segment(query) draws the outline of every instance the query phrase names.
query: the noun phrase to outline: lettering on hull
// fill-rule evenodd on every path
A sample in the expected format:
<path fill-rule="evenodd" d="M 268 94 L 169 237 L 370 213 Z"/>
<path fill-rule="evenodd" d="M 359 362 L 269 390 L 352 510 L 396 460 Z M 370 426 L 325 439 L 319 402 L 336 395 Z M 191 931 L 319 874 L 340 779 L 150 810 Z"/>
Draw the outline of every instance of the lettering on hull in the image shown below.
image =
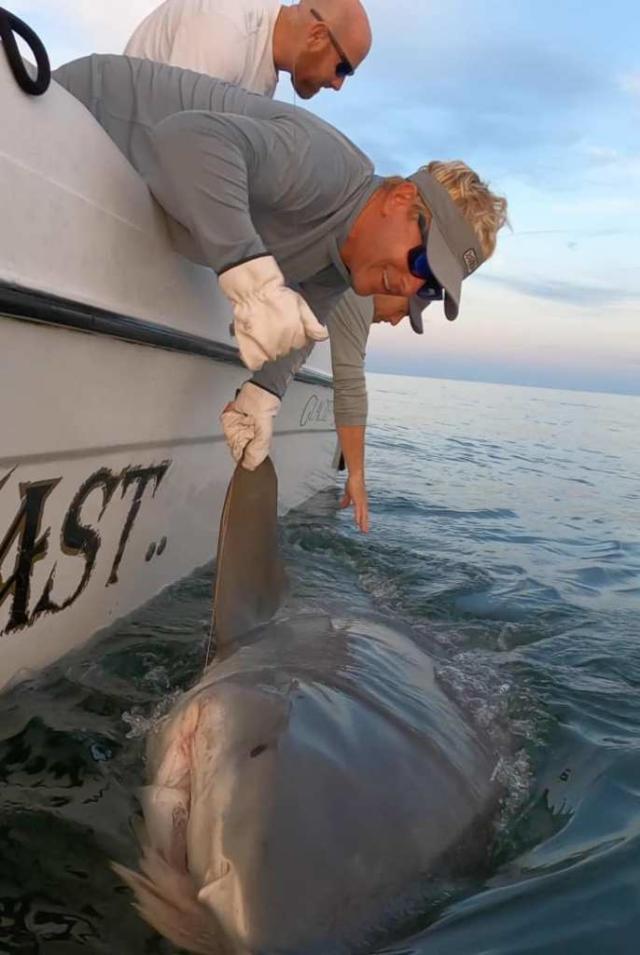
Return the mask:
<path fill-rule="evenodd" d="M 105 546 L 100 530 L 105 516 L 119 495 L 127 505 L 114 551 L 109 555 L 104 587 L 117 585 L 123 559 L 145 500 L 154 498 L 171 464 L 169 460 L 149 466 L 130 466 L 117 473 L 103 466 L 91 474 L 76 490 L 63 516 L 59 537 L 59 555 L 54 554 L 56 543 L 48 516 L 52 492 L 63 482 L 61 476 L 18 484 L 18 501 L 5 531 L 0 525 L 0 635 L 26 628 L 42 615 L 59 613 L 75 603 L 97 573 L 98 555 Z M 64 596 L 54 595 L 61 554 L 83 561 L 79 582 Z M 15 468 L 0 478 L 0 502 L 4 513 L 7 494 L 15 498 Z M 47 558 L 54 560 L 43 588 L 34 594 L 34 580 L 39 563 Z M 144 560 L 160 557 L 167 544 L 164 536 L 161 541 L 148 543 Z M 83 517 L 83 509 L 88 502 L 100 505 L 97 515 L 91 523 Z"/>
<path fill-rule="evenodd" d="M 318 424 L 322 423 L 329 424 L 333 424 L 333 401 L 332 397 L 326 398 L 321 398 L 316 394 L 312 394 L 305 404 L 300 417 L 300 427 L 304 428 L 314 424 Z"/>

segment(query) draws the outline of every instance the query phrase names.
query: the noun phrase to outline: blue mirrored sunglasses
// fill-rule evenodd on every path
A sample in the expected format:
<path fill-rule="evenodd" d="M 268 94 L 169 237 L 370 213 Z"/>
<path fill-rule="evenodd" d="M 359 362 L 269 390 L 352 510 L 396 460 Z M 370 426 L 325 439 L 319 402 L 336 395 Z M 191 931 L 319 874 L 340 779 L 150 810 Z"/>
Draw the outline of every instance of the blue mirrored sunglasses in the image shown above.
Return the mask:
<path fill-rule="evenodd" d="M 408 257 L 408 265 L 410 273 L 414 276 L 424 280 L 424 284 L 416 293 L 418 297 L 427 301 L 442 300 L 444 297 L 444 289 L 431 270 L 424 246 L 420 245 L 409 250 Z"/>

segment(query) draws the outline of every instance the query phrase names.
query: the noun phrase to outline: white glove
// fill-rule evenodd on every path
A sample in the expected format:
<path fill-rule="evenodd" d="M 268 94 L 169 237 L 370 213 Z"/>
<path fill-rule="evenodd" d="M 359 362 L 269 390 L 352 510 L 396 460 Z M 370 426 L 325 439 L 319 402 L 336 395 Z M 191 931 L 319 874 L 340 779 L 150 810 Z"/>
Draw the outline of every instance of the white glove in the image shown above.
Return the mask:
<path fill-rule="evenodd" d="M 249 381 L 244 383 L 236 398 L 226 410 L 222 412 L 220 419 L 226 439 L 234 461 L 239 462 L 248 470 L 255 470 L 269 454 L 273 431 L 273 420 L 281 407 L 281 399 Z"/>
<path fill-rule="evenodd" d="M 268 255 L 245 262 L 222 273 L 219 277 L 220 288 L 233 305 L 235 335 L 243 362 L 252 371 L 259 370 L 266 361 L 273 361 L 286 355 L 293 350 L 304 347 L 309 340 L 322 341 L 328 338 L 328 330 L 319 323 L 309 306 L 299 294 L 285 286 L 283 275 L 274 258 Z"/>

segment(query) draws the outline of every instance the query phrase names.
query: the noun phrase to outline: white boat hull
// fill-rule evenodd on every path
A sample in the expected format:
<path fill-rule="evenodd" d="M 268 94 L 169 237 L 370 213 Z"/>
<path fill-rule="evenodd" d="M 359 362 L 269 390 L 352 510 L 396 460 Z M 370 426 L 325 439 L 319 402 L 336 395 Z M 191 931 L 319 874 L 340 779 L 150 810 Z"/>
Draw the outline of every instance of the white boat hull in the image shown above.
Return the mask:
<path fill-rule="evenodd" d="M 18 90 L 0 52 L 0 195 L 3 199 L 0 226 L 0 462 L 0 687 L 49 663 L 215 556 L 219 517 L 232 465 L 217 419 L 222 408 L 247 376 L 229 335 L 230 312 L 211 271 L 193 266 L 172 251 L 164 217 L 139 177 L 83 107 L 56 85 L 36 101 Z M 328 348 L 316 349 L 312 364 L 291 385 L 278 419 L 273 455 L 279 476 L 281 509 L 296 505 L 330 481 L 335 450 Z"/>
<path fill-rule="evenodd" d="M 217 419 L 223 397 L 231 396 L 246 374 L 240 367 L 214 360 L 16 320 L 0 319 L 1 346 L 14 356 L 1 381 L 5 408 L 14 412 L 3 415 L 0 466 L 0 685 L 45 665 L 90 637 L 96 630 L 135 609 L 165 587 L 214 557 L 219 518 L 232 465 Z M 295 506 L 331 480 L 330 467 L 335 449 L 330 390 L 317 385 L 295 381 L 284 401 L 272 452 L 279 476 L 281 509 Z M 47 360 L 34 369 L 34 355 Z"/>

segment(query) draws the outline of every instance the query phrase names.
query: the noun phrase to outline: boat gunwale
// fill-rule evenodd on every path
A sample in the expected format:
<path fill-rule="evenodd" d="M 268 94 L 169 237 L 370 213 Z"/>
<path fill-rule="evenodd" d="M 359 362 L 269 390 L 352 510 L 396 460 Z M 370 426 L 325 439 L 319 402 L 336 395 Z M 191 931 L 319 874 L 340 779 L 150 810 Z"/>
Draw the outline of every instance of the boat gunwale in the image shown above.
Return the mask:
<path fill-rule="evenodd" d="M 236 347 L 172 327 L 163 325 L 39 291 L 0 281 L 0 317 L 30 321 L 118 339 L 127 342 L 206 358 L 243 367 L 239 351 Z M 322 387 L 333 388 L 333 378 L 325 373 L 310 369 L 302 369 L 295 374 L 295 381 Z"/>

